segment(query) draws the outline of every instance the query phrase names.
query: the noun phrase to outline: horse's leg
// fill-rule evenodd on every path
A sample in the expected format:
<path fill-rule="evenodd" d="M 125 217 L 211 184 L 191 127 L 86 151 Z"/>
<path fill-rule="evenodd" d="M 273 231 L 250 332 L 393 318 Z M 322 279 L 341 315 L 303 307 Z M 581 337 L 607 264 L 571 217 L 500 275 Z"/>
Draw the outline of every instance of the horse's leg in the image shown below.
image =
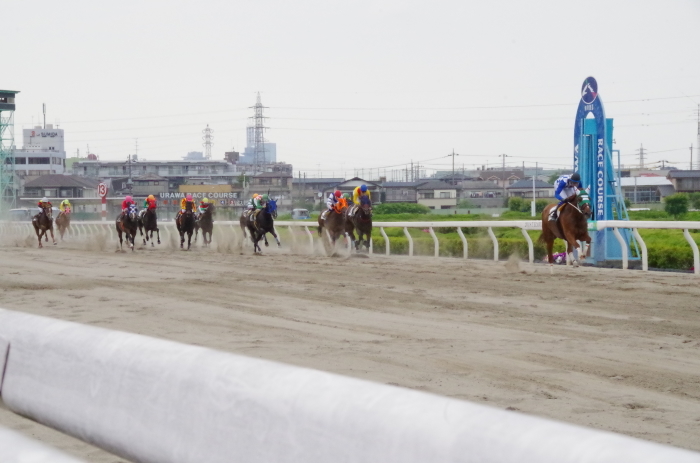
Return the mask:
<path fill-rule="evenodd" d="M 188 248 L 186 249 L 190 250 L 191 244 L 192 235 L 192 231 L 188 231 Z"/>
<path fill-rule="evenodd" d="M 263 233 L 263 237 L 265 246 L 268 247 L 269 245 L 266 235 L 266 233 Z"/>
<path fill-rule="evenodd" d="M 39 248 L 42 248 L 43 246 L 41 242 L 42 236 L 43 231 L 40 231 L 40 229 L 36 227 L 35 226 L 35 231 L 37 235 L 38 240 Z"/>
<path fill-rule="evenodd" d="M 565 231 L 564 234 L 567 244 L 567 263 L 569 257 L 574 267 L 578 267 L 580 262 L 575 258 L 574 254 L 574 250 L 578 250 L 580 246 L 576 240 L 574 235 L 567 231 Z"/>
<path fill-rule="evenodd" d="M 281 243 L 280 240 L 277 235 L 273 227 L 270 232 L 273 236 L 275 239 L 277 243 L 278 247 L 281 247 Z"/>
<path fill-rule="evenodd" d="M 159 235 L 159 228 L 156 227 L 155 232 L 156 230 L 157 238 L 157 243 L 160 244 L 161 244 L 161 241 Z"/>
<path fill-rule="evenodd" d="M 119 240 L 120 246 L 120 250 L 123 251 L 123 245 L 122 247 L 123 241 L 122 231 L 118 226 L 117 228 L 117 232 Z"/>
<path fill-rule="evenodd" d="M 57 243 L 54 236 L 53 227 L 49 228 L 49 229 L 51 236 L 52 241 L 54 245 L 57 245 Z M 48 235 L 47 237 L 47 242 L 48 240 Z"/>

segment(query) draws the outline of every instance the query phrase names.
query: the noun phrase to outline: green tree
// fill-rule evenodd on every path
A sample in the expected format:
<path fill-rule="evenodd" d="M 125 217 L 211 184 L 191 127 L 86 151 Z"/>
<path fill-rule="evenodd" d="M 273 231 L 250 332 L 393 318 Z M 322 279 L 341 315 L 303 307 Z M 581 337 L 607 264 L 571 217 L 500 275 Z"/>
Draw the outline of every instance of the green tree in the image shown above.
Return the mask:
<path fill-rule="evenodd" d="M 551 202 L 545 199 L 538 199 L 535 204 L 536 210 L 536 212 L 541 214 L 545 207 Z"/>
<path fill-rule="evenodd" d="M 458 204 L 458 208 L 465 209 L 473 209 L 479 207 L 467 199 L 461 199 Z"/>
<path fill-rule="evenodd" d="M 700 210 L 700 192 L 694 192 L 689 195 L 690 204 L 693 209 Z"/>
<path fill-rule="evenodd" d="M 678 193 L 665 197 L 664 200 L 665 204 L 664 208 L 667 213 L 677 219 L 679 216 L 683 215 L 688 212 L 689 198 L 687 194 L 682 193 Z"/>
<path fill-rule="evenodd" d="M 524 202 L 522 198 L 518 197 L 510 197 L 508 200 L 508 207 L 510 211 L 520 212 L 523 210 Z"/>
<path fill-rule="evenodd" d="M 630 199 L 626 198 L 624 198 L 624 202 L 626 209 L 628 209 L 630 208 L 632 204 Z"/>

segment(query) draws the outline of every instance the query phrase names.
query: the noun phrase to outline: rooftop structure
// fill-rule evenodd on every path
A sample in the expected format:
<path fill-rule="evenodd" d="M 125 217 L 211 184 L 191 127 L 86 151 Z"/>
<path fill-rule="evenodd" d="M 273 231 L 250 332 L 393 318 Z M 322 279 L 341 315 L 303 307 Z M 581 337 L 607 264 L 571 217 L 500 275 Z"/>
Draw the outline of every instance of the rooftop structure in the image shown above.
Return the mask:
<path fill-rule="evenodd" d="M 0 90 L 0 216 L 6 210 L 15 208 L 18 189 L 15 172 L 13 151 L 14 147 L 14 122 L 15 100 L 16 95 L 20 91 L 6 90 Z"/>

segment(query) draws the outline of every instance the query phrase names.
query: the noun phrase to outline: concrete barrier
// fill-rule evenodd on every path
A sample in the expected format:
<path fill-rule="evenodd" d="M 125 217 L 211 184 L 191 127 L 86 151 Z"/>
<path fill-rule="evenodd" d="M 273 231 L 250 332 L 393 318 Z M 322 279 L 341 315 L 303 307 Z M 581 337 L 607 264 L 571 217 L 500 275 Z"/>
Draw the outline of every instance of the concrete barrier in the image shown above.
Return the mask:
<path fill-rule="evenodd" d="M 7 463 L 84 463 L 84 461 L 67 455 L 57 450 L 30 439 L 19 433 L 0 427 L 0 462 Z"/>
<path fill-rule="evenodd" d="M 9 341 L 9 353 L 0 396 L 9 409 L 137 462 L 300 462 L 311 463 L 346 462 L 419 463 L 432 462 L 517 463 L 700 462 L 700 454 L 601 431 L 593 430 L 435 395 L 138 335 L 98 328 L 0 309 L 0 335 Z"/>

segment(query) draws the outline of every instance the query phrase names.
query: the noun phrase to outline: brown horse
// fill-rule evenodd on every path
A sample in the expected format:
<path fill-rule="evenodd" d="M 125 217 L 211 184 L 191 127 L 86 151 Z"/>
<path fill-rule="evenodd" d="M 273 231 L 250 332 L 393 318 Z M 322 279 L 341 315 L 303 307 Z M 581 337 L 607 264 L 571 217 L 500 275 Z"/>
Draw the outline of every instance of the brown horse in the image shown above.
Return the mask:
<path fill-rule="evenodd" d="M 42 211 L 33 217 L 32 222 L 34 228 L 38 239 L 39 248 L 43 248 L 41 240 L 43 236 L 48 243 L 48 236 L 47 231 L 50 232 L 53 243 L 55 246 L 57 243 L 54 237 L 53 228 L 52 210 L 51 206 L 43 206 Z"/>
<path fill-rule="evenodd" d="M 55 221 L 56 226 L 60 235 L 61 240 L 65 239 L 64 238 L 64 234 L 70 226 L 71 216 L 71 212 L 70 208 L 66 208 L 66 210 L 59 213 Z"/>
<path fill-rule="evenodd" d="M 155 209 L 146 209 L 139 215 L 138 228 L 140 233 L 143 238 L 143 245 L 146 245 L 149 240 L 151 244 L 154 248 L 153 236 L 153 232 L 156 231 L 157 240 L 158 244 L 161 244 L 157 222 L 157 215 Z M 143 231 L 145 228 L 145 234 Z"/>
<path fill-rule="evenodd" d="M 360 252 L 360 245 L 362 244 L 369 250 L 372 228 L 372 206 L 369 198 L 362 196 L 360 199 L 360 206 L 355 206 L 355 210 L 353 213 L 353 207 L 349 207 L 346 211 L 346 220 L 345 222 L 346 232 L 352 239 L 355 245 L 355 251 Z M 358 233 L 357 240 L 355 238 L 355 231 Z"/>
<path fill-rule="evenodd" d="M 115 223 L 120 243 L 120 250 L 122 250 L 122 246 L 123 240 L 122 235 L 125 234 L 126 236 L 127 245 L 130 246 L 132 251 L 134 251 L 135 239 L 138 228 L 138 212 L 135 205 L 132 204 L 127 210 L 116 219 Z"/>
<path fill-rule="evenodd" d="M 201 228 L 202 231 L 203 239 L 203 243 L 205 247 L 211 244 L 212 239 L 213 225 L 213 215 L 215 207 L 213 203 L 211 203 L 206 209 L 199 217 L 195 223 L 195 236 L 194 240 L 197 241 L 197 236 Z"/>
<path fill-rule="evenodd" d="M 326 251 L 330 254 L 334 250 L 336 241 L 345 233 L 345 223 L 346 219 L 345 214 L 347 207 L 347 203 L 343 200 L 332 210 L 327 210 L 318 216 L 318 234 L 323 240 L 323 230 L 326 229 L 330 238 L 330 250 L 326 246 Z M 326 242 L 324 239 L 324 247 Z"/>
<path fill-rule="evenodd" d="M 587 243 L 587 251 L 581 258 L 582 262 L 590 253 L 591 238 L 588 233 L 587 221 L 593 215 L 589 197 L 583 190 L 578 195 L 571 195 L 561 207 L 558 219 L 554 221 L 549 221 L 549 215 L 556 204 L 547 205 L 542 213 L 542 233 L 538 239 L 546 243 L 548 262 L 552 265 L 554 261 L 552 256 L 554 240 L 558 238 L 564 240 L 567 244 L 567 259 L 570 259 L 576 268 L 579 264 L 573 253 L 574 249 L 580 249 L 578 241 L 583 241 Z"/>
<path fill-rule="evenodd" d="M 191 246 L 191 240 L 195 225 L 195 214 L 192 205 L 188 202 L 184 213 L 180 214 L 176 219 L 176 226 L 181 238 L 181 249 L 184 249 L 185 235 L 187 233 L 187 243 L 188 245 L 187 250 L 189 250 Z"/>

